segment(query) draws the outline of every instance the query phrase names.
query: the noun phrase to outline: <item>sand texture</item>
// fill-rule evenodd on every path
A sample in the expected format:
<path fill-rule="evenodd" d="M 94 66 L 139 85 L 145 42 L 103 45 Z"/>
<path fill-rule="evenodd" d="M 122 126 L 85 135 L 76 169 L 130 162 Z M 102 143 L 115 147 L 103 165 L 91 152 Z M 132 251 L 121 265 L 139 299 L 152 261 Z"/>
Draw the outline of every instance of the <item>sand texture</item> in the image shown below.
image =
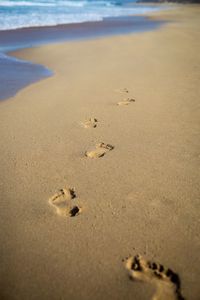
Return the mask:
<path fill-rule="evenodd" d="M 1 263 L 0 274 L 1 285 L 0 298 L 12 300 L 99 300 L 149 300 L 200 299 L 200 137 L 200 7 L 185 5 L 156 15 L 155 17 L 171 21 L 157 31 L 49 45 L 20 51 L 14 55 L 45 65 L 54 71 L 55 75 L 30 86 L 21 91 L 13 98 L 0 103 L 1 199 L 0 224 Z"/>

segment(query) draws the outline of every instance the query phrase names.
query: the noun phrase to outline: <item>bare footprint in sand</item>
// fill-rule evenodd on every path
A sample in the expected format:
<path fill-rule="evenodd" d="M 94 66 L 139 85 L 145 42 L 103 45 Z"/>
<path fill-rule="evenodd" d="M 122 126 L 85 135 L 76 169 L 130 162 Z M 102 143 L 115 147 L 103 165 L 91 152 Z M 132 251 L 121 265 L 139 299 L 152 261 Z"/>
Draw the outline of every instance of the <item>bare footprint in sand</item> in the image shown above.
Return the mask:
<path fill-rule="evenodd" d="M 85 155 L 90 158 L 98 158 L 102 157 L 108 152 L 114 149 L 114 146 L 110 145 L 111 144 L 100 143 L 96 145 L 96 149 L 90 151 L 86 151 Z"/>
<path fill-rule="evenodd" d="M 87 120 L 86 120 L 81 124 L 86 128 L 96 128 L 97 126 L 98 120 L 95 118 L 90 118 Z"/>
<path fill-rule="evenodd" d="M 124 105 L 128 105 L 133 102 L 135 102 L 135 99 L 131 98 L 127 98 L 117 103 L 117 105 L 121 106 Z"/>
<path fill-rule="evenodd" d="M 49 198 L 49 202 L 56 210 L 57 214 L 64 216 L 66 216 L 68 215 L 73 217 L 80 213 L 81 209 L 76 205 L 71 207 L 70 204 L 71 200 L 75 199 L 76 197 L 75 189 L 73 188 L 64 188 L 62 189 L 61 189 L 51 197 Z"/>
<path fill-rule="evenodd" d="M 152 300 L 184 300 L 181 294 L 180 287 L 180 281 L 179 276 L 170 269 L 166 269 L 161 265 L 151 261 L 147 261 L 139 255 L 134 256 L 136 257 L 131 257 L 126 260 L 126 267 L 129 271 L 130 279 L 155 284 L 156 290 L 153 296 Z"/>
<path fill-rule="evenodd" d="M 115 92 L 120 93 L 129 93 L 128 89 L 126 88 L 119 88 L 121 89 L 116 89 Z"/>

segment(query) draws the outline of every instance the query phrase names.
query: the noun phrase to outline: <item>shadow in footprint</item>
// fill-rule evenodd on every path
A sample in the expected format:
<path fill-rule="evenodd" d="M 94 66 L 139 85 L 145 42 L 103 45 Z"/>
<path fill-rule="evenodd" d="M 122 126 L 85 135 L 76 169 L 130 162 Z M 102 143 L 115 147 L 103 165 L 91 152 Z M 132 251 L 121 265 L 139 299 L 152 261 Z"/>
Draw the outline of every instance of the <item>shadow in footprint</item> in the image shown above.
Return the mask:
<path fill-rule="evenodd" d="M 76 205 L 77 206 L 73 206 L 69 211 L 69 213 L 70 217 L 74 217 L 78 215 L 79 213 L 80 215 L 81 209 L 81 208 Z"/>
<path fill-rule="evenodd" d="M 181 286 L 180 279 L 178 275 L 170 269 L 166 269 L 163 265 L 153 262 L 145 260 L 142 256 L 136 255 L 135 257 L 131 257 L 126 260 L 126 268 L 129 272 L 129 278 L 132 280 L 138 280 L 144 282 L 148 282 L 152 283 L 156 286 L 156 290 L 153 296 L 152 300 L 185 300 L 181 294 L 181 289 L 180 291 Z"/>

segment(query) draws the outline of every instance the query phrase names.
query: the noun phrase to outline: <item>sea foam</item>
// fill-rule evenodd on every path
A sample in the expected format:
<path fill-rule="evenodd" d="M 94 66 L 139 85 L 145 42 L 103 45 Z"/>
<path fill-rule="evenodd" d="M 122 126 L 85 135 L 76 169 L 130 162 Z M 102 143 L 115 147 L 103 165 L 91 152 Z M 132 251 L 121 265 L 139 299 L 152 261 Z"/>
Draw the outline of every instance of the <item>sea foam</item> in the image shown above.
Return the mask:
<path fill-rule="evenodd" d="M 5 30 L 21 28 L 44 26 L 51 26 L 64 24 L 88 22 L 91 21 L 100 21 L 107 17 L 113 17 L 139 14 L 143 14 L 158 9 L 158 8 L 136 4 L 130 4 L 128 0 L 124 1 L 110 0 L 109 1 L 103 0 L 69 0 L 31 0 L 24 1 L 14 0 L 0 1 L 0 30 Z"/>

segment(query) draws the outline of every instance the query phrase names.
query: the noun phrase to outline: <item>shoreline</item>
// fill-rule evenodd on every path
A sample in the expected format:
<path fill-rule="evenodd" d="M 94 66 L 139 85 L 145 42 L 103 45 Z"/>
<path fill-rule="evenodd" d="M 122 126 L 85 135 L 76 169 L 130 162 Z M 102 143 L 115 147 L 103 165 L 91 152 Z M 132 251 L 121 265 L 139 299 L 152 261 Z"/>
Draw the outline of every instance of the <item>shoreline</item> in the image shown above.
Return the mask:
<path fill-rule="evenodd" d="M 2 78 L 0 76 L 0 100 L 6 100 L 10 97 L 14 97 L 15 93 L 30 84 L 37 82 L 37 80 L 48 78 L 53 72 L 40 65 L 31 65 L 31 63 L 20 61 L 14 63 L 11 67 L 12 61 L 9 57 L 15 57 L 15 51 L 47 45 L 53 43 L 61 43 L 66 41 L 83 40 L 95 39 L 107 36 L 135 33 L 145 31 L 154 30 L 164 23 L 161 21 L 153 21 L 144 16 L 125 16 L 127 17 L 106 18 L 101 22 L 90 22 L 52 26 L 27 28 L 12 30 L 0 31 L 0 37 L 1 49 L 8 56 L 0 57 L 0 66 L 3 65 Z M 4 88 L 6 81 L 16 82 L 10 87 L 10 91 Z M 14 72 L 15 68 L 21 69 L 21 74 L 19 80 L 16 72 Z"/>
<path fill-rule="evenodd" d="M 0 113 L 0 130 L 2 160 L 1 165 L 1 229 L 2 267 L 0 271 L 2 288 L 0 292 L 2 299 L 98 300 L 123 299 L 131 300 L 152 299 L 157 285 L 165 297 L 166 287 L 170 287 L 171 300 L 178 297 L 174 283 L 161 272 L 159 280 L 148 268 L 144 261 L 140 260 L 144 280 L 140 282 L 129 280 L 125 264 L 126 257 L 140 254 L 147 260 L 158 263 L 177 274 L 181 284 L 177 291 L 186 299 L 197 300 L 200 293 L 198 282 L 200 276 L 199 265 L 200 238 L 199 211 L 200 180 L 199 169 L 199 130 L 200 108 L 199 104 L 200 52 L 198 40 L 200 23 L 199 16 L 200 8 L 185 6 L 174 11 L 160 12 L 155 18 L 166 18 L 173 21 L 157 30 L 137 34 L 109 36 L 99 39 L 53 44 L 16 51 L 15 56 L 46 66 L 55 71 L 54 76 L 29 86 L 22 90 L 10 101 L 2 101 Z M 69 218 L 69 210 L 75 206 L 79 208 L 79 213 Z M 128 105 L 121 105 L 125 98 Z M 64 200 L 59 208 L 60 197 Z M 133 271 L 130 276 L 135 279 Z"/>

